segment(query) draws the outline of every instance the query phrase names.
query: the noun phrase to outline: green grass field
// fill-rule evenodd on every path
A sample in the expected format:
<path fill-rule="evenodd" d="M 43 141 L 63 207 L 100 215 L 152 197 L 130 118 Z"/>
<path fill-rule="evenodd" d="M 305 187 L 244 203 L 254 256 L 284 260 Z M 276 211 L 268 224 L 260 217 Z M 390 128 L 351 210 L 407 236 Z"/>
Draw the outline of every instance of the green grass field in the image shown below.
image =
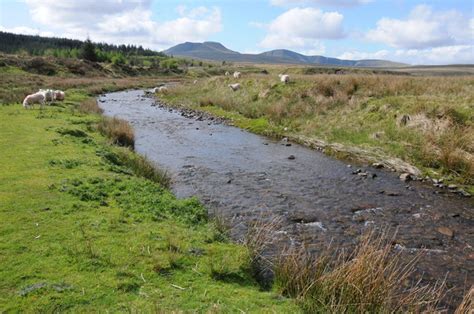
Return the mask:
<path fill-rule="evenodd" d="M 112 147 L 95 127 L 101 117 L 81 113 L 75 108 L 79 102 L 88 99 L 82 92 L 68 92 L 69 97 L 64 107 L 48 107 L 44 110 L 24 110 L 19 104 L 0 107 L 0 279 L 0 312 L 50 312 L 54 311 L 95 312 L 157 312 L 173 310 L 207 312 L 299 312 L 293 300 L 279 297 L 275 292 L 263 292 L 250 274 L 248 254 L 244 247 L 227 242 L 207 218 L 206 210 L 194 199 L 178 200 L 168 191 L 158 184 L 136 175 L 116 157 L 133 153 L 124 148 Z"/>

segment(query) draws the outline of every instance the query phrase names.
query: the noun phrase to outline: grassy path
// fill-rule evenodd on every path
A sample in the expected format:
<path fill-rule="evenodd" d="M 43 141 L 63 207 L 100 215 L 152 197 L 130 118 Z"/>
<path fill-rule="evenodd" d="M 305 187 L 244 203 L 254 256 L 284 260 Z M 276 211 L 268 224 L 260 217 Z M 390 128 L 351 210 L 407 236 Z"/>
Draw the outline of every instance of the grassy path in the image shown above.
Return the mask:
<path fill-rule="evenodd" d="M 100 117 L 78 113 L 73 106 L 87 97 L 80 93 L 72 93 L 65 107 L 49 107 L 45 110 L 24 110 L 18 105 L 0 106 L 0 311 L 108 311 L 165 311 L 176 310 L 207 312 L 297 312 L 297 308 L 291 300 L 278 297 L 274 292 L 262 292 L 250 274 L 247 253 L 243 247 L 222 240 L 222 236 L 205 218 L 205 210 L 195 199 L 176 200 L 172 194 L 158 184 L 136 176 L 118 158 L 131 153 L 124 149 L 110 146 L 94 127 Z"/>

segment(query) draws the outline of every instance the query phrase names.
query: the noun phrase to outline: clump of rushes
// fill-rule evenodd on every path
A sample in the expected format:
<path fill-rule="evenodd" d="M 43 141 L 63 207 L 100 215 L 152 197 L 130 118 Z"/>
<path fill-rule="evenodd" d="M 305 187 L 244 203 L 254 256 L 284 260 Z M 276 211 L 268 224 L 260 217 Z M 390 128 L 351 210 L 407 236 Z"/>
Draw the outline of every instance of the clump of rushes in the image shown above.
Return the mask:
<path fill-rule="evenodd" d="M 296 298 L 303 310 L 310 312 L 339 313 L 381 313 L 404 312 L 436 312 L 440 300 L 444 295 L 444 284 L 430 285 L 423 286 L 418 282 L 407 288 L 405 284 L 413 274 L 419 255 L 406 263 L 402 262 L 400 254 L 394 253 L 391 245 L 386 236 L 376 236 L 372 233 L 364 236 L 350 255 L 343 252 L 324 253 L 317 257 L 303 247 L 293 247 L 284 252 L 275 264 L 275 283 L 279 291 L 284 295 Z"/>
<path fill-rule="evenodd" d="M 103 109 L 101 109 L 98 105 L 97 100 L 94 98 L 90 98 L 83 101 L 79 104 L 79 111 L 83 113 L 88 113 L 101 114 L 103 113 Z"/>
<path fill-rule="evenodd" d="M 113 143 L 118 145 L 127 147 L 134 148 L 134 131 L 130 124 L 126 121 L 115 117 L 111 118 L 107 117 L 103 117 L 98 126 L 99 131 L 111 139 Z"/>
<path fill-rule="evenodd" d="M 275 233 L 282 226 L 283 219 L 278 216 L 262 216 L 249 224 L 244 240 L 244 245 L 247 250 L 249 258 L 251 273 L 263 289 L 268 289 L 272 286 L 273 267 L 271 257 L 268 253 L 271 249 Z"/>

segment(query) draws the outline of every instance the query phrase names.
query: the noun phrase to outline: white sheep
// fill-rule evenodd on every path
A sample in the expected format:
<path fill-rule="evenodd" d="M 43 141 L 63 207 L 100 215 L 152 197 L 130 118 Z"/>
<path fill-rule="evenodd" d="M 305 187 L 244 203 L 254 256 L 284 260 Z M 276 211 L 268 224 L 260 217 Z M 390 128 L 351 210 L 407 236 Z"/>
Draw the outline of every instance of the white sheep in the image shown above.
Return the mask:
<path fill-rule="evenodd" d="M 161 87 L 156 87 L 153 89 L 153 93 L 166 93 L 168 92 L 168 88 L 165 86 L 159 86 Z"/>
<path fill-rule="evenodd" d="M 38 92 L 38 93 L 33 94 L 26 96 L 23 102 L 23 107 L 26 109 L 30 108 L 32 106 L 37 103 L 40 104 L 40 105 L 42 109 L 45 103 L 45 97 L 43 93 Z"/>
<path fill-rule="evenodd" d="M 283 82 L 285 84 L 289 83 L 290 80 L 289 75 L 285 74 L 280 74 L 278 75 L 279 77 L 281 82 Z"/>
<path fill-rule="evenodd" d="M 241 78 L 241 72 L 234 72 L 233 75 L 234 78 Z"/>
<path fill-rule="evenodd" d="M 242 86 L 238 83 L 233 83 L 235 84 L 229 84 L 228 87 L 229 87 L 234 91 L 236 91 L 240 89 L 241 87 Z"/>
<path fill-rule="evenodd" d="M 54 101 L 54 91 L 50 89 L 41 89 L 37 92 L 43 94 L 45 101 L 50 103 Z"/>
<path fill-rule="evenodd" d="M 225 76 L 230 76 L 230 74 L 227 70 L 225 73 Z"/>
<path fill-rule="evenodd" d="M 54 96 L 54 100 L 61 101 L 63 101 L 65 98 L 65 92 L 64 92 L 60 90 L 55 90 L 54 93 L 53 98 Z"/>

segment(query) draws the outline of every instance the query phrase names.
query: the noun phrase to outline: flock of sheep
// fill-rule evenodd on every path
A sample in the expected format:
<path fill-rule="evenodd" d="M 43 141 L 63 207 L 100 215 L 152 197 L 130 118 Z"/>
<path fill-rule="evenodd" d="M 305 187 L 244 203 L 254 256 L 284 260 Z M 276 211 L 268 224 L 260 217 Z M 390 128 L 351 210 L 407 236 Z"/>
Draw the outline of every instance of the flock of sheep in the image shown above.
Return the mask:
<path fill-rule="evenodd" d="M 41 89 L 37 92 L 26 96 L 23 102 L 23 106 L 26 110 L 27 109 L 31 107 L 35 104 L 40 104 L 40 105 L 42 109 L 45 104 L 47 101 L 50 105 L 52 101 L 63 101 L 65 98 L 65 92 L 58 90 L 45 89 Z"/>
<path fill-rule="evenodd" d="M 42 109 L 46 102 L 49 102 L 49 104 L 54 101 L 63 101 L 65 98 L 65 92 L 58 90 L 44 89 L 40 89 L 39 91 L 33 94 L 26 96 L 23 102 L 23 107 L 26 109 L 31 108 L 35 104 L 40 104 Z M 167 86 L 159 86 L 151 90 L 152 93 L 163 93 L 167 92 Z M 279 74 L 280 81 L 285 84 L 289 83 L 290 79 L 288 74 Z M 238 91 L 241 87 L 241 83 L 234 83 L 227 85 L 234 91 Z M 237 79 L 241 78 L 242 74 L 237 71 L 233 73 L 233 78 Z M 226 72 L 225 75 L 230 76 L 230 72 Z"/>
<path fill-rule="evenodd" d="M 280 81 L 285 84 L 289 83 L 290 79 L 289 75 L 285 74 L 279 74 Z M 240 89 L 241 88 L 241 84 L 239 83 L 235 83 L 227 85 L 232 89 L 230 90 L 236 91 Z M 233 73 L 233 77 L 236 79 L 242 78 L 241 77 L 241 72 L 237 72 L 237 71 Z M 230 76 L 230 73 L 226 71 L 225 76 Z"/>

